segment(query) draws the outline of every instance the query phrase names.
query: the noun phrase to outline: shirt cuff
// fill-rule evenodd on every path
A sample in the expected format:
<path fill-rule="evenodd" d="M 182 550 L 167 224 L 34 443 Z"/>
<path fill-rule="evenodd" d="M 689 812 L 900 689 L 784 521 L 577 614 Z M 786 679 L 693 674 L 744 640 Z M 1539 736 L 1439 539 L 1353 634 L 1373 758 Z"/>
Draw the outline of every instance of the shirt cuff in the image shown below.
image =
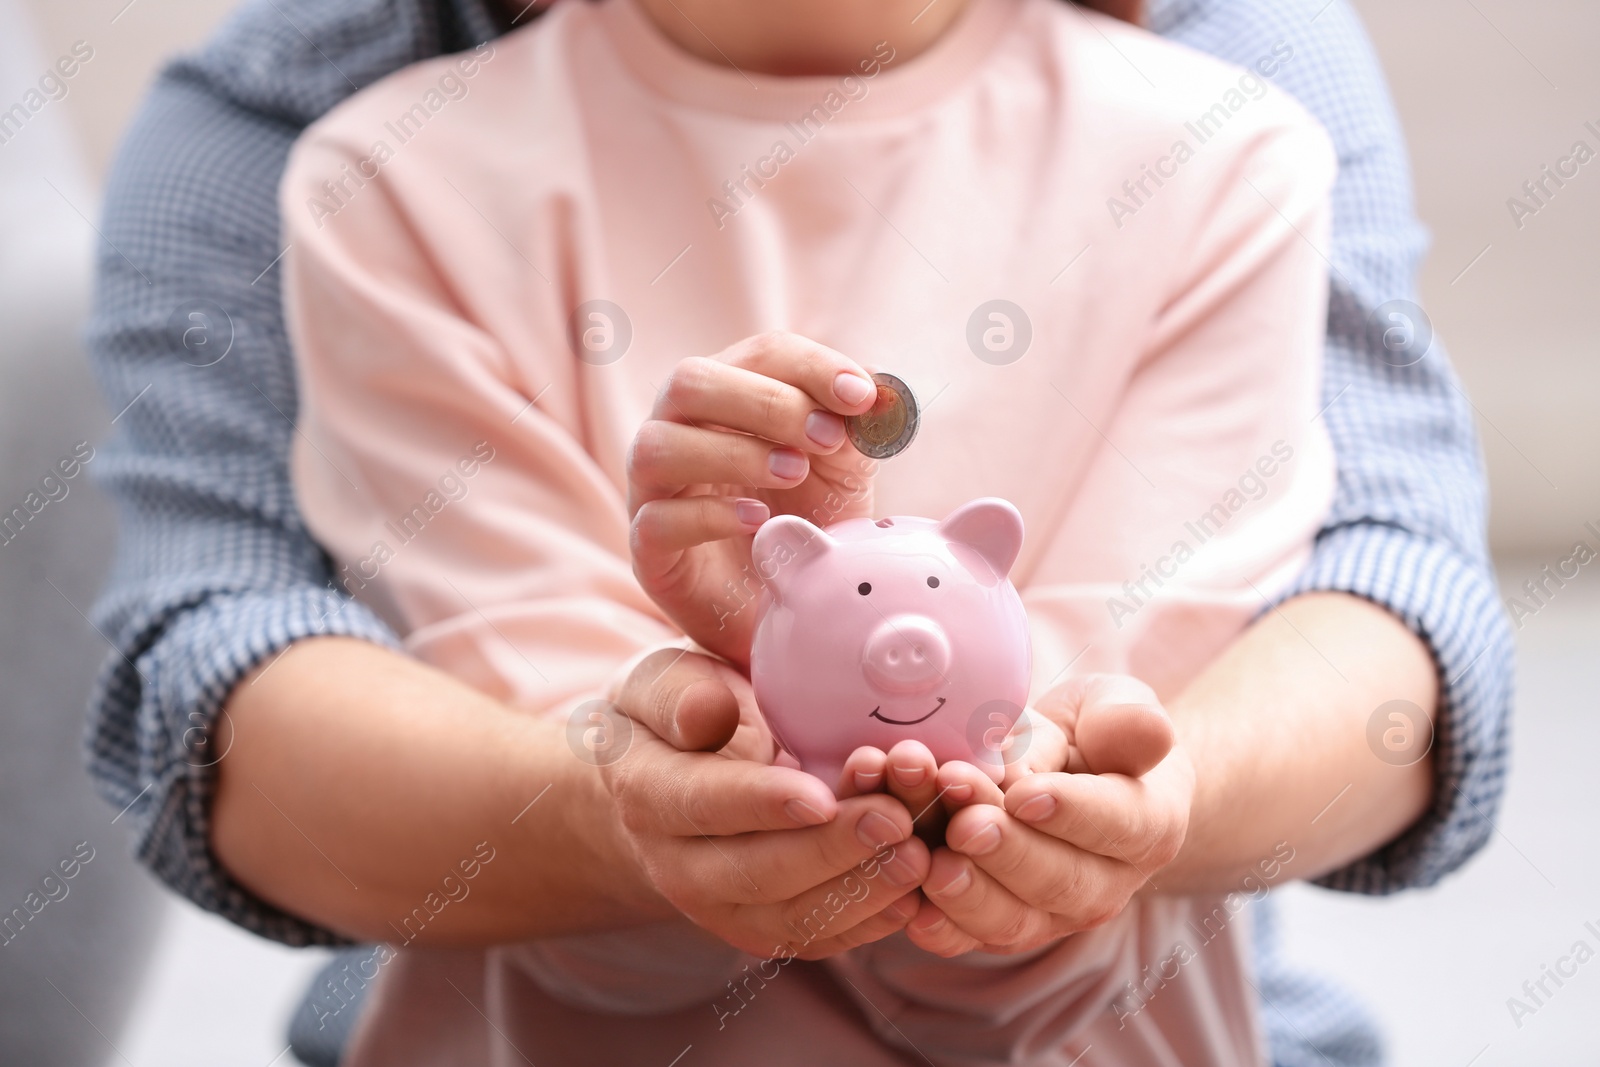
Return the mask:
<path fill-rule="evenodd" d="M 1431 647 L 1441 687 L 1431 754 L 1435 770 L 1434 799 L 1426 813 L 1400 837 L 1366 857 L 1315 880 L 1319 886 L 1345 891 L 1380 895 L 1437 883 L 1482 847 L 1491 835 L 1505 784 L 1513 675 L 1513 643 L 1509 624 L 1497 596 L 1492 571 L 1486 563 L 1465 558 L 1458 548 L 1383 523 L 1363 522 L 1331 527 L 1320 534 L 1310 565 L 1278 600 L 1316 591 L 1345 592 L 1368 599 L 1392 612 Z"/>
<path fill-rule="evenodd" d="M 293 946 L 347 944 L 348 940 L 266 903 L 231 878 L 210 850 L 209 837 L 216 764 L 226 756 L 234 734 L 221 709 L 237 683 L 259 665 L 267 664 L 296 640 L 316 636 L 348 636 L 398 648 L 394 634 L 371 610 L 327 588 L 300 586 L 276 591 L 213 595 L 186 609 L 150 621 L 133 660 L 117 653 L 107 665 L 97 684 L 94 707 L 137 706 L 136 716 L 100 716 L 87 740 L 90 768 L 105 798 L 121 811 L 115 821 L 131 821 L 137 857 L 171 888 L 201 906 L 258 935 Z"/>

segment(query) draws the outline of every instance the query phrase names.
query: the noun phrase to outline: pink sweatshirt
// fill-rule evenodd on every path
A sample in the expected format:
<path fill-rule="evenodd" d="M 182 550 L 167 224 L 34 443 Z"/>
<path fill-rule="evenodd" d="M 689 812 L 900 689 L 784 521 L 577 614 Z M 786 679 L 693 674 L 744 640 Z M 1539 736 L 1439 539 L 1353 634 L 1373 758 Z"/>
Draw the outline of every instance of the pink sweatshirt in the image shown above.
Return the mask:
<path fill-rule="evenodd" d="M 794 330 L 908 381 L 926 408 L 917 443 L 877 473 L 878 510 L 939 517 L 975 496 L 1002 495 L 1021 509 L 1029 534 L 1014 576 L 1031 618 L 1037 696 L 1071 670 L 1132 672 L 1170 697 L 1214 657 L 1301 565 L 1332 493 L 1333 463 L 1317 412 L 1332 149 L 1314 121 L 1264 82 L 1293 51 L 1285 44 L 1249 74 L 1056 0 L 976 0 L 934 48 L 907 62 L 882 44 L 847 78 L 772 78 L 705 64 L 668 44 L 629 0 L 558 4 L 536 23 L 474 53 L 417 65 L 359 94 L 311 129 L 296 148 L 283 184 L 287 301 L 303 396 L 293 469 L 301 509 L 352 591 L 392 619 L 414 654 L 529 714 L 564 716 L 643 650 L 682 639 L 634 581 L 628 556 L 624 456 L 675 363 L 764 330 Z M 385 963 L 352 1063 L 668 1064 L 689 1045 L 686 1064 L 1066 1064 L 1195 1065 L 1263 1062 L 1241 900 L 1138 897 L 1118 920 L 1026 957 L 932 958 L 897 936 L 823 964 L 753 960 L 681 924 L 470 952 L 403 947 Z M 1294 873 L 1290 842 L 1261 865 Z"/>

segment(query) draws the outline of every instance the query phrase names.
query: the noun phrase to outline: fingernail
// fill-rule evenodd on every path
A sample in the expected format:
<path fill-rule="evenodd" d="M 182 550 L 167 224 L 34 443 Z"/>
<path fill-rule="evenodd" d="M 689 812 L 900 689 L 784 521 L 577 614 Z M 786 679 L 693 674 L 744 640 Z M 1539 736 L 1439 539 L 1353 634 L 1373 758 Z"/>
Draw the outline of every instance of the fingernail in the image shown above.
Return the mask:
<path fill-rule="evenodd" d="M 835 377 L 834 388 L 836 396 L 847 405 L 856 406 L 877 392 L 875 384 L 860 376 L 850 372 L 842 372 Z"/>
<path fill-rule="evenodd" d="M 758 500 L 747 498 L 741 498 L 735 501 L 735 508 L 738 521 L 745 526 L 758 527 L 770 517 L 770 510 L 766 504 Z"/>
<path fill-rule="evenodd" d="M 881 777 L 878 772 L 864 772 L 858 771 L 853 774 L 856 791 L 863 793 L 871 792 L 876 790 Z"/>
<path fill-rule="evenodd" d="M 904 767 L 900 765 L 893 768 L 896 779 L 902 784 L 909 787 L 914 787 L 922 782 L 926 774 L 926 768 L 919 766 Z"/>
<path fill-rule="evenodd" d="M 864 845 L 875 850 L 904 840 L 904 836 L 894 822 L 882 814 L 874 811 L 866 814 L 858 821 L 856 832 L 859 841 Z"/>
<path fill-rule="evenodd" d="M 898 857 L 881 868 L 885 876 L 892 885 L 903 887 L 913 885 L 918 879 L 915 871 L 904 857 Z"/>
<path fill-rule="evenodd" d="M 788 800 L 784 805 L 785 812 L 793 822 L 801 826 L 811 826 L 820 825 L 830 820 L 819 810 L 799 798 Z"/>
<path fill-rule="evenodd" d="M 943 928 L 947 923 L 947 917 L 940 911 L 935 911 L 930 913 L 935 917 L 932 920 L 921 925 L 917 928 L 922 932 L 927 933 L 935 933 Z"/>
<path fill-rule="evenodd" d="M 1039 794 L 1026 801 L 1016 810 L 1015 815 L 1020 820 L 1032 823 L 1040 822 L 1050 817 L 1056 809 L 1057 805 L 1056 799 L 1051 794 Z"/>
<path fill-rule="evenodd" d="M 997 824 L 990 822 L 961 843 L 952 843 L 952 847 L 961 852 L 970 856 L 982 856 L 996 849 L 1000 843 L 1001 835 Z"/>
<path fill-rule="evenodd" d="M 773 475 L 782 479 L 791 480 L 802 477 L 807 470 L 807 462 L 803 454 L 791 449 L 781 448 L 772 450 L 769 454 L 769 469 Z"/>
<path fill-rule="evenodd" d="M 972 796 L 973 792 L 972 786 L 965 784 L 957 784 L 945 788 L 945 796 L 957 802 L 962 802 L 968 800 Z"/>
<path fill-rule="evenodd" d="M 842 418 L 830 412 L 817 410 L 811 412 L 805 419 L 805 433 L 810 440 L 821 447 L 832 447 L 843 441 L 845 434 L 845 428 Z"/>
<path fill-rule="evenodd" d="M 962 867 L 955 876 L 936 891 L 939 895 L 950 896 L 957 895 L 965 891 L 971 884 L 972 880 L 971 873 L 966 867 Z"/>

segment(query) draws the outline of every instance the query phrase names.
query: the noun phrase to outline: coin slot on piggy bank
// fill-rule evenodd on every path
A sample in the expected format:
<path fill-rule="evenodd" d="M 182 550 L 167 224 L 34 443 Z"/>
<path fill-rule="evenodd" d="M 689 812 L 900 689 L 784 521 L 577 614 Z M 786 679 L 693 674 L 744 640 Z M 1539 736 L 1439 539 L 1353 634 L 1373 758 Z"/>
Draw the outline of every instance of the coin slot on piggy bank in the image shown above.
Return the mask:
<path fill-rule="evenodd" d="M 1002 499 L 988 498 L 968 502 L 942 520 L 902 516 L 851 519 L 822 529 L 796 516 L 778 516 L 765 523 L 755 536 L 752 556 L 768 592 L 756 624 L 751 657 L 751 675 L 758 704 L 782 746 L 805 768 L 836 789 L 848 754 L 866 744 L 886 751 L 905 738 L 923 742 L 939 762 L 962 759 L 982 768 L 997 781 L 1003 776 L 1007 735 L 1026 703 L 1031 675 L 1031 649 L 1025 609 L 1008 576 L 1023 542 L 1023 523 L 1017 508 Z"/>

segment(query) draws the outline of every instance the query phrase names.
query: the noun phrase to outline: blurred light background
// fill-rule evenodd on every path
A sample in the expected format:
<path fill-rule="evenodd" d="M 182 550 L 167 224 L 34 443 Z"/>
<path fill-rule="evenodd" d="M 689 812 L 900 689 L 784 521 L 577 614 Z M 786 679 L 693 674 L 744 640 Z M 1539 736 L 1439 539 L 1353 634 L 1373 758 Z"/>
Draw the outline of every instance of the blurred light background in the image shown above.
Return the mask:
<path fill-rule="evenodd" d="M 1421 284 L 1434 325 L 1447 342 L 1477 409 L 1493 495 L 1492 539 L 1507 592 L 1569 552 L 1585 521 L 1600 520 L 1600 359 L 1600 161 L 1591 162 L 1519 228 L 1506 202 L 1580 139 L 1600 147 L 1600 69 L 1600 6 L 1589 0 L 1357 0 L 1385 64 L 1411 146 L 1420 212 L 1436 239 Z M 104 646 L 82 618 L 104 572 L 112 509 L 81 480 L 0 556 L 0 586 L 9 609 L 0 625 L 0 667 L 8 682 L 0 725 L 0 902 L 8 909 L 81 840 L 96 850 L 62 898 L 0 952 L 0 1061 L 31 1065 L 117 1063 L 140 1067 L 286 1064 L 284 1021 L 323 955 L 295 952 L 248 936 L 163 893 L 128 859 L 125 835 L 89 788 L 77 755 L 84 692 Z M 1395 1064 L 1445 1067 L 1592 1064 L 1600 1053 L 1600 965 L 1582 968 L 1535 1014 L 1514 1022 L 1506 1002 L 1600 922 L 1600 863 L 1593 828 L 1600 820 L 1600 720 L 1593 707 L 1600 677 L 1600 579 L 1585 571 L 1521 629 L 1515 766 L 1499 832 L 1483 856 L 1436 890 L 1368 901 L 1294 886 L 1279 891 L 1292 956 L 1343 976 L 1388 1024 Z M 79 340 L 101 185 L 118 136 L 162 57 L 202 40 L 232 4 L 222 0 L 0 0 L 0 100 L 13 100 L 77 40 L 95 48 L 64 100 L 49 105 L 0 154 L 0 469 L 6 501 L 17 498 L 79 440 L 100 441 L 110 426 L 84 370 Z"/>

